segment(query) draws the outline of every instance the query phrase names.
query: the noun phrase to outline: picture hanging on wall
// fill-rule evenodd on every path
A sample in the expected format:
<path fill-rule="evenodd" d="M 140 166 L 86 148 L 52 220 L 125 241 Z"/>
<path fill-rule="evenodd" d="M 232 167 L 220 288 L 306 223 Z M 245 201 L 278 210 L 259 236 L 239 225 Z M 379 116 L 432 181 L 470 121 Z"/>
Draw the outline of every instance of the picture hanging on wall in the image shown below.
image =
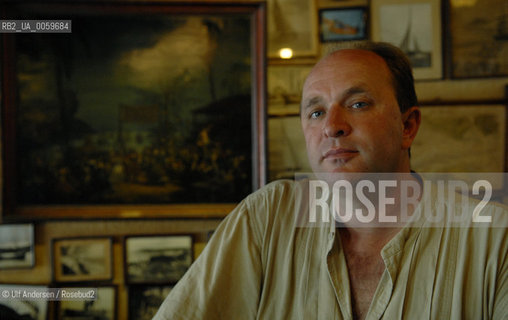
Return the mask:
<path fill-rule="evenodd" d="M 54 280 L 58 282 L 77 281 L 89 281 L 108 280 L 112 279 L 113 272 L 112 261 L 112 238 L 108 237 L 102 238 L 79 238 L 57 239 L 53 239 L 53 268 Z"/>
<path fill-rule="evenodd" d="M 112 320 L 116 319 L 116 286 L 101 286 L 97 288 L 97 296 L 95 300 L 64 300 L 58 301 L 57 314 L 56 320 L 74 320 L 91 319 Z"/>
<path fill-rule="evenodd" d="M 129 310 L 128 311 L 130 320 L 151 320 L 159 309 L 162 303 L 171 290 L 173 286 L 153 286 L 135 285 L 131 285 L 128 289 Z"/>
<path fill-rule="evenodd" d="M 190 266 L 193 260 L 193 239 L 191 235 L 152 235 L 148 236 L 131 236 L 126 238 L 124 247 L 125 251 L 125 270 L 126 282 L 130 284 L 149 283 L 157 284 L 161 283 L 168 284 L 174 284 L 181 278 Z"/>
<path fill-rule="evenodd" d="M 244 197 L 265 183 L 265 59 L 264 1 L 236 4 L 210 3 L 206 4 L 130 1 L 120 4 L 114 2 L 10 3 L 1 11 L 11 19 L 72 19 L 72 33 L 1 34 L 3 41 L 2 59 L 4 65 L 2 134 L 4 138 L 4 211 L 10 219 L 59 218 L 194 216 L 224 216 Z"/>
<path fill-rule="evenodd" d="M 501 104 L 457 104 L 455 105 L 431 105 L 421 107 L 422 119 L 418 133 L 411 147 L 411 168 L 417 172 L 479 173 L 506 172 L 506 140 L 507 130 L 506 126 L 507 116 L 506 106 Z M 491 181 L 494 191 L 503 188 L 503 181 Z M 435 161 L 438 157 L 440 161 Z"/>
<path fill-rule="evenodd" d="M 361 40 L 367 39 L 368 35 L 367 14 L 367 7 L 343 7 L 341 8 L 333 8 L 321 9 L 319 12 L 320 38 L 322 42 L 342 41 Z"/>
<path fill-rule="evenodd" d="M 442 78 L 442 43 L 441 12 L 441 4 L 440 0 L 372 0 L 371 5 L 372 36 L 373 40 L 387 42 L 399 47 L 408 57 L 412 65 L 415 79 L 438 79 Z"/>
<path fill-rule="evenodd" d="M 0 226 L 0 269 L 15 268 L 28 268 L 33 267 L 35 261 L 34 246 L 34 228 L 33 224 L 5 224 Z"/>
<path fill-rule="evenodd" d="M 48 319 L 48 300 L 41 298 L 26 299 L 12 298 L 13 293 L 18 292 L 22 290 L 26 292 L 42 292 L 47 288 L 46 286 L 19 284 L 0 284 L 0 295 L 0 319 L 4 319 L 8 320 L 13 319 L 21 319 L 44 320 Z"/>
<path fill-rule="evenodd" d="M 267 42 L 268 46 L 268 56 L 271 58 L 278 58 L 280 50 L 284 48 L 291 49 L 295 58 L 302 57 L 313 57 L 317 55 L 318 49 L 317 14 L 314 0 L 268 0 L 267 18 L 268 36 Z"/>
<path fill-rule="evenodd" d="M 449 21 L 450 31 L 452 78 L 468 78 L 502 76 L 508 75 L 508 0 L 494 0 L 460 1 L 450 0 Z"/>

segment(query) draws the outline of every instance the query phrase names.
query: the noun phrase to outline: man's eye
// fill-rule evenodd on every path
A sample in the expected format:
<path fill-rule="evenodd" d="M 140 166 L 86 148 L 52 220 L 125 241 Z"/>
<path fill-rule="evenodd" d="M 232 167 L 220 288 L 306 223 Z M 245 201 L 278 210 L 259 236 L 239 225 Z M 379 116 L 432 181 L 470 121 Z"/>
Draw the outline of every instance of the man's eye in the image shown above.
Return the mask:
<path fill-rule="evenodd" d="M 310 118 L 314 119 L 318 118 L 323 115 L 324 112 L 322 111 L 315 111 L 311 113 L 310 114 Z"/>
<path fill-rule="evenodd" d="M 366 107 L 368 104 L 365 102 L 356 102 L 351 105 L 351 107 L 354 109 L 360 109 Z"/>

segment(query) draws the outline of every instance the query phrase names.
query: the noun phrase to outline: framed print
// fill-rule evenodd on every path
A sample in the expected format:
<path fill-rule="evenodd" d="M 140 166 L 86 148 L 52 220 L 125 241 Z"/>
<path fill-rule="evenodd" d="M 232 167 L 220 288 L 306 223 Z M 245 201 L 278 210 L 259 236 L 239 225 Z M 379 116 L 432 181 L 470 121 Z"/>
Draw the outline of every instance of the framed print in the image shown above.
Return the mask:
<path fill-rule="evenodd" d="M 11 298 L 19 290 L 33 291 L 30 289 L 36 289 L 38 290 L 48 288 L 45 286 L 41 286 L 14 284 L 0 284 L 0 292 L 3 293 L 0 297 L 0 319 L 23 319 L 44 320 L 48 319 L 48 300 L 42 298 L 26 299 Z M 8 298 L 4 298 L 4 292 L 7 292 Z"/>
<path fill-rule="evenodd" d="M 411 147 L 411 168 L 418 172 L 506 172 L 506 105 L 500 105 L 478 104 L 476 105 L 450 105 L 424 106 L 420 108 L 422 115 L 422 121 L 416 137 Z"/>
<path fill-rule="evenodd" d="M 367 39 L 368 35 L 367 16 L 367 7 L 344 7 L 342 8 L 337 8 L 321 9 L 319 12 L 320 38 L 322 42 L 342 41 L 359 40 Z"/>
<path fill-rule="evenodd" d="M 74 3 L 66 1 L 46 3 L 9 2 L 3 6 L 10 19 L 57 19 L 63 17 L 72 20 L 72 32 L 64 34 L 3 34 L 3 86 L 4 188 L 4 212 L 7 218 L 108 218 L 177 216 L 182 217 L 204 216 L 223 217 L 236 203 L 265 183 L 265 95 L 264 2 L 188 4 L 160 1 L 155 3 L 142 1 Z"/>
<path fill-rule="evenodd" d="M 295 173 L 312 172 L 308 160 L 307 151 L 305 140 L 301 126 L 301 120 L 299 116 L 289 116 L 285 117 L 273 117 L 268 120 L 270 133 L 269 149 L 270 159 L 269 175 L 270 181 L 281 179 L 295 179 Z"/>
<path fill-rule="evenodd" d="M 83 300 L 64 300 L 58 301 L 57 314 L 56 320 L 66 320 L 77 319 L 75 320 L 87 319 L 116 320 L 116 287 L 112 286 L 103 286 L 97 288 L 97 299 L 89 301 Z"/>
<path fill-rule="evenodd" d="M 136 320 L 151 320 L 155 315 L 164 300 L 171 290 L 173 286 L 146 286 L 137 285 L 128 287 L 128 302 L 129 310 L 128 308 L 129 319 Z"/>
<path fill-rule="evenodd" d="M 193 238 L 189 235 L 164 235 L 160 236 L 143 236 L 127 237 L 125 240 L 125 270 L 126 282 L 130 284 L 139 283 L 155 283 L 174 284 L 181 278 L 190 266 L 192 262 L 193 250 Z"/>
<path fill-rule="evenodd" d="M 449 18 L 452 77 L 457 78 L 491 77 L 508 75 L 508 3 L 503 0 L 480 0 L 469 3 L 459 1 L 449 0 Z"/>
<path fill-rule="evenodd" d="M 107 237 L 103 238 L 77 238 L 57 239 L 53 240 L 53 268 L 54 280 L 58 282 L 79 281 L 89 281 L 108 280 L 112 279 L 113 274 L 112 259 L 112 238 Z"/>
<path fill-rule="evenodd" d="M 279 58 L 279 51 L 284 48 L 291 49 L 295 58 L 302 57 L 313 57 L 317 55 L 318 49 L 317 15 L 315 3 L 315 0 L 268 0 L 267 18 L 268 34 L 267 45 L 268 43 L 268 54 L 269 58 Z"/>
<path fill-rule="evenodd" d="M 272 65 L 268 67 L 268 116 L 299 115 L 300 111 L 301 94 L 304 82 L 308 74 L 309 74 L 313 66 L 307 65 Z"/>
<path fill-rule="evenodd" d="M 34 248 L 34 228 L 33 224 L 4 224 L 0 226 L 0 269 L 13 268 L 28 268 L 33 267 L 35 261 Z"/>
<path fill-rule="evenodd" d="M 438 79 L 442 78 L 442 51 L 441 4 L 440 0 L 373 0 L 371 4 L 372 38 L 376 41 L 388 42 L 397 46 L 405 52 L 411 62 L 415 79 Z"/>

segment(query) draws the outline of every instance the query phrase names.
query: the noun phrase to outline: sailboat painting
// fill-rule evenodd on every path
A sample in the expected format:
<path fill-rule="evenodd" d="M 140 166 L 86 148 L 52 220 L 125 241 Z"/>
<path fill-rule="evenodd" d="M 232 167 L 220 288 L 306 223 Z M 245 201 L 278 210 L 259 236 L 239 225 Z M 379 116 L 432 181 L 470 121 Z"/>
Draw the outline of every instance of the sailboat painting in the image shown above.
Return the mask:
<path fill-rule="evenodd" d="M 481 77 L 504 76 L 508 75 L 508 1 L 504 0 L 478 0 L 474 4 L 469 6 L 459 5 L 459 2 L 452 1 L 450 13 L 450 27 L 452 55 L 452 77 L 457 78 L 472 78 Z"/>
<path fill-rule="evenodd" d="M 435 1 L 416 0 L 414 1 L 383 1 L 381 5 L 379 1 L 373 0 L 373 12 L 372 16 L 373 28 L 372 32 L 374 40 L 388 42 L 397 46 L 405 52 L 411 62 L 414 70 L 415 79 L 434 79 L 442 77 L 440 10 L 439 2 Z"/>

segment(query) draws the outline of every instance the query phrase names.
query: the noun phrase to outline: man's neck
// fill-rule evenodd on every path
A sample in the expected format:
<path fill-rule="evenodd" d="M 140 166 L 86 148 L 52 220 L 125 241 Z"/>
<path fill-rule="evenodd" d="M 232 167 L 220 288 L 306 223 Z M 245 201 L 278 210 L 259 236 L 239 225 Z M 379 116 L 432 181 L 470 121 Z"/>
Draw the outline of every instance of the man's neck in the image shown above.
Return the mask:
<path fill-rule="evenodd" d="M 373 255 L 379 255 L 384 246 L 400 231 L 401 227 L 385 228 L 346 228 L 341 228 L 339 233 L 341 238 L 341 241 L 345 250 L 350 252 L 354 252 L 358 254 L 370 256 Z"/>

